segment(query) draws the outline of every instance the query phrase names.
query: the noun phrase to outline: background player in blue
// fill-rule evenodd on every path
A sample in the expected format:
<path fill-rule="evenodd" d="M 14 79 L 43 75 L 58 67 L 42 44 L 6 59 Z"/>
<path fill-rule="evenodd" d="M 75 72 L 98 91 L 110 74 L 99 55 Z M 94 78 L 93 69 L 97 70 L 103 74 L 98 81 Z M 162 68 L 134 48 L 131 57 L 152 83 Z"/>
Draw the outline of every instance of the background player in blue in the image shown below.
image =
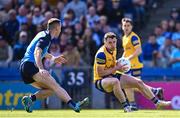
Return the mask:
<path fill-rule="evenodd" d="M 55 57 L 47 52 L 50 45 L 52 39 L 58 37 L 61 31 L 61 23 L 59 19 L 55 18 L 51 18 L 48 22 L 47 26 L 47 30 L 39 32 L 31 42 L 27 49 L 25 54 L 22 60 L 21 61 L 20 70 L 22 78 L 25 84 L 30 84 L 34 87 L 41 89 L 35 93 L 29 96 L 25 96 L 22 98 L 22 102 L 26 111 L 30 113 L 31 111 L 32 113 L 32 103 L 38 99 L 42 99 L 46 98 L 54 93 L 62 100 L 68 104 L 70 108 L 77 112 L 80 112 L 80 106 L 88 102 L 88 99 L 83 99 L 85 100 L 76 103 L 72 101 L 71 97 L 68 94 L 54 79 L 49 73 L 48 71 L 44 69 L 42 62 L 42 58 L 46 58 L 49 59 L 55 63 L 59 63 L 60 64 L 65 63 L 67 62 L 65 58 L 61 55 L 57 57 Z"/>

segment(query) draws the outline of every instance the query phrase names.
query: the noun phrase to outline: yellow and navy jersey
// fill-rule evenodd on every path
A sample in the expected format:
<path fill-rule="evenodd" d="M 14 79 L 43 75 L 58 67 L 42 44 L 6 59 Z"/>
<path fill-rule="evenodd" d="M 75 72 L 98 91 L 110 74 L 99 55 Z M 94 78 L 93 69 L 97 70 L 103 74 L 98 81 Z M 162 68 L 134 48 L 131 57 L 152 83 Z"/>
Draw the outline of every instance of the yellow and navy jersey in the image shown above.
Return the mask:
<path fill-rule="evenodd" d="M 94 78 L 94 82 L 97 80 L 104 78 L 105 77 L 99 76 L 99 75 L 97 71 L 97 66 L 104 66 L 105 68 L 106 69 L 114 67 L 116 64 L 116 55 L 117 51 L 116 50 L 112 52 L 112 53 L 107 50 L 103 45 L 97 52 L 95 56 L 94 67 L 93 65 Z"/>
<path fill-rule="evenodd" d="M 122 41 L 124 52 L 124 57 L 128 57 L 134 53 L 136 49 L 136 48 L 141 47 L 141 43 L 140 39 L 137 34 L 136 34 L 133 32 L 132 32 L 127 36 L 123 35 L 125 36 L 123 36 Z M 142 56 L 142 54 L 138 55 L 140 56 L 137 56 L 130 60 L 131 64 L 131 69 L 138 69 L 143 67 Z"/>

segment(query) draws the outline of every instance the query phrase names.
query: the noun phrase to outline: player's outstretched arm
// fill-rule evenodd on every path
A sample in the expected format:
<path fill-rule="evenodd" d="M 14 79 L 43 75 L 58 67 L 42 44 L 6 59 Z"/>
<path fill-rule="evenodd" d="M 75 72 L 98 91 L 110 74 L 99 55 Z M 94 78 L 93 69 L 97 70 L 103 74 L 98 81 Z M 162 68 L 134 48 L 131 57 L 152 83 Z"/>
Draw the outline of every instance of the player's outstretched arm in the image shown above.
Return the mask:
<path fill-rule="evenodd" d="M 46 58 L 50 60 L 54 63 L 61 64 L 68 62 L 67 61 L 64 56 L 65 55 L 60 55 L 56 57 L 49 53 L 47 53 L 45 57 Z"/>

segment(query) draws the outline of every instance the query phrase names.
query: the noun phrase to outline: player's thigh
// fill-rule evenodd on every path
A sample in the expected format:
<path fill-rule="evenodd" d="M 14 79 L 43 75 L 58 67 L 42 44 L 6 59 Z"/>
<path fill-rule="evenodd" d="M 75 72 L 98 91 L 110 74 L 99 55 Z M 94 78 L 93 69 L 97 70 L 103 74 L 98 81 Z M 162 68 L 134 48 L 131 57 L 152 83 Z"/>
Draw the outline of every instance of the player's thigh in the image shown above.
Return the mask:
<path fill-rule="evenodd" d="M 138 88 L 139 86 L 139 85 L 143 84 L 142 80 L 139 79 L 135 77 L 128 75 L 124 74 L 123 76 L 122 74 L 120 81 L 121 87 L 125 89 L 126 88 Z"/>
<path fill-rule="evenodd" d="M 113 91 L 113 87 L 115 83 L 119 83 L 119 80 L 117 78 L 111 77 L 106 78 L 102 79 L 102 85 L 103 89 L 107 92 L 112 92 Z"/>
<path fill-rule="evenodd" d="M 32 86 L 39 89 L 49 89 L 49 86 L 46 85 L 40 82 L 35 82 L 31 83 Z"/>
<path fill-rule="evenodd" d="M 33 76 L 33 79 L 40 84 L 42 83 L 42 85 L 44 85 L 51 89 L 55 89 L 58 85 L 57 83 L 51 75 L 49 74 L 46 76 L 42 76 L 39 72 Z"/>

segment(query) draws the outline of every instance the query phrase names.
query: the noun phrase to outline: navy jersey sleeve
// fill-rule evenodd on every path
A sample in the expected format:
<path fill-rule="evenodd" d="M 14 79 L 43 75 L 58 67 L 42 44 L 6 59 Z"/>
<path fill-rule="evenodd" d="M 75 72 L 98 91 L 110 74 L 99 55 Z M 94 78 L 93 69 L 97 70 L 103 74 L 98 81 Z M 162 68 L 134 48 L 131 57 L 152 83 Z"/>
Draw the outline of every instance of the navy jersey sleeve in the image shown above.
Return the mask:
<path fill-rule="evenodd" d="M 97 64 L 105 64 L 106 62 L 106 57 L 104 53 L 105 52 L 101 52 L 97 54 L 96 59 Z"/>
<path fill-rule="evenodd" d="M 137 36 L 132 36 L 131 41 L 133 46 L 139 45 L 140 43 Z"/>
<path fill-rule="evenodd" d="M 42 49 L 43 51 L 45 48 L 46 47 L 49 45 L 49 40 L 47 40 L 43 38 L 39 39 L 39 40 L 36 46 Z"/>

